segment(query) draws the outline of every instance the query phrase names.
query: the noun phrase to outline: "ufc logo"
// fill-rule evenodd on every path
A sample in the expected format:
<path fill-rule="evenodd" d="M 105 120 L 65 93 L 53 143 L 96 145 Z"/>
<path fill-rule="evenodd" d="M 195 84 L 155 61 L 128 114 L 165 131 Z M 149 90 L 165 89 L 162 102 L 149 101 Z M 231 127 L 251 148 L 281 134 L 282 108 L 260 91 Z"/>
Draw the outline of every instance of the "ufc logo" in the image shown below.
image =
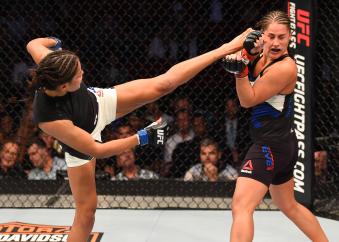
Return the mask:
<path fill-rule="evenodd" d="M 304 10 L 298 9 L 297 12 L 297 27 L 300 28 L 301 33 L 298 33 L 297 36 L 297 43 L 301 43 L 303 40 L 308 48 L 310 45 L 310 14 L 309 12 Z"/>
<path fill-rule="evenodd" d="M 164 130 L 160 129 L 158 130 L 157 131 L 157 144 L 162 144 L 163 146 L 164 142 Z"/>

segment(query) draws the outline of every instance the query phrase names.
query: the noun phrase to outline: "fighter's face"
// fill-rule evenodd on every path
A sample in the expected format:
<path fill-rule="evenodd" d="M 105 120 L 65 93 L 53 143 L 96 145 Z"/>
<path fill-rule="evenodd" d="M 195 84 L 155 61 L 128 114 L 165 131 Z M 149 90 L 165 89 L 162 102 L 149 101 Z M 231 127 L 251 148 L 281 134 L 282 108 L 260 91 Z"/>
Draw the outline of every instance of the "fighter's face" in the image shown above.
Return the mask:
<path fill-rule="evenodd" d="M 264 31 L 263 37 L 264 43 L 264 54 L 268 56 L 268 57 L 272 59 L 276 59 L 283 55 L 287 53 L 287 50 L 290 38 L 290 33 L 288 27 L 285 25 L 274 22 L 270 24 L 269 23 L 268 27 Z"/>

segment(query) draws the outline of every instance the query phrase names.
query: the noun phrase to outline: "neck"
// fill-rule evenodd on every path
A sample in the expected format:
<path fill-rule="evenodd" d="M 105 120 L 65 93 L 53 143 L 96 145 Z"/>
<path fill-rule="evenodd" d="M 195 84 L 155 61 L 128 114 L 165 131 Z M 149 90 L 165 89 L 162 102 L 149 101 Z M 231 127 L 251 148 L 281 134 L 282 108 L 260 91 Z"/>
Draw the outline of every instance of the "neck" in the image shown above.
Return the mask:
<path fill-rule="evenodd" d="M 288 51 L 285 51 L 283 54 L 278 57 L 274 59 L 270 58 L 269 56 L 264 54 L 263 57 L 264 65 L 265 65 L 275 60 L 276 59 L 277 59 L 284 55 L 288 54 Z"/>
<path fill-rule="evenodd" d="M 54 97 L 63 96 L 67 94 L 67 91 L 59 90 L 51 90 L 45 89 L 44 91 L 46 95 L 51 96 L 49 97 Z"/>

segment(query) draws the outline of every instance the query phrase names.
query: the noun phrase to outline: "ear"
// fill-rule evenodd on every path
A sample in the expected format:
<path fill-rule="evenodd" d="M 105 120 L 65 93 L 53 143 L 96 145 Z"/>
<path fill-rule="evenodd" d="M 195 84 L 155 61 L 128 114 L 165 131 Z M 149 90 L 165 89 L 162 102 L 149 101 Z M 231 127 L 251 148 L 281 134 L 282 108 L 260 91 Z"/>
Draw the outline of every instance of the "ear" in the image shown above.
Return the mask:
<path fill-rule="evenodd" d="M 60 86 L 61 91 L 62 90 L 66 90 L 67 88 L 67 83 L 63 84 Z"/>
<path fill-rule="evenodd" d="M 64 83 L 66 84 L 62 84 L 57 87 L 57 92 L 60 93 L 67 93 L 68 91 L 68 83 Z"/>

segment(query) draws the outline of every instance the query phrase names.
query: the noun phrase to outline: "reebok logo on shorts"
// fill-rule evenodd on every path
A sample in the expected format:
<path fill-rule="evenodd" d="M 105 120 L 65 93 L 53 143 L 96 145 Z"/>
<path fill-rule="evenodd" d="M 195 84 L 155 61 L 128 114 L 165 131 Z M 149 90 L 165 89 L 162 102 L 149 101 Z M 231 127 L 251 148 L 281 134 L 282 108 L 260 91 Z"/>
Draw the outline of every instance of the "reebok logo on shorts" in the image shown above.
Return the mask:
<path fill-rule="evenodd" d="M 252 174 L 253 169 L 252 160 L 248 160 L 244 165 L 241 170 L 242 173 Z"/>

